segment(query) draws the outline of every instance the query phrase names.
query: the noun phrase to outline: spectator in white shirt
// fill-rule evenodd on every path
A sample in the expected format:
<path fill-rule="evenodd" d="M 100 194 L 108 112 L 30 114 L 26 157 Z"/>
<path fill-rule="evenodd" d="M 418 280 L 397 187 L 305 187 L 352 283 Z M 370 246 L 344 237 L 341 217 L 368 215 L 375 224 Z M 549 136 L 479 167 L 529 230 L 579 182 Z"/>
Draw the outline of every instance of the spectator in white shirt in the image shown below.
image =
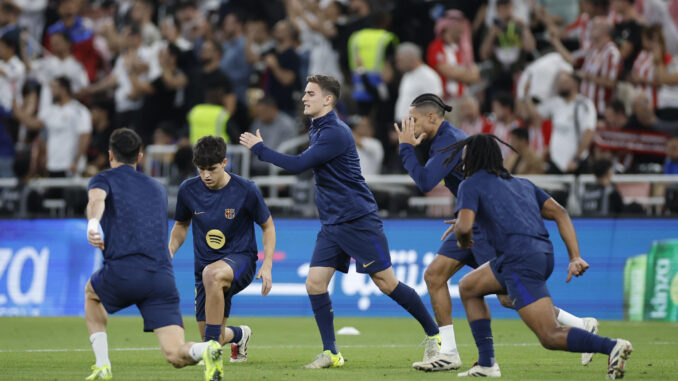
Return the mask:
<path fill-rule="evenodd" d="M 26 71 L 25 66 L 21 60 L 16 56 L 15 40 L 8 34 L 0 37 L 0 104 L 7 108 L 12 104 L 12 100 L 21 98 L 21 89 L 25 79 Z"/>
<path fill-rule="evenodd" d="M 550 161 L 549 166 L 549 173 L 557 174 L 566 173 L 574 173 L 581 170 L 581 165 L 588 155 L 589 149 L 592 143 L 597 119 L 597 112 L 592 100 L 578 93 L 579 82 L 571 72 L 563 71 L 558 75 L 556 85 L 558 96 L 546 100 L 535 107 L 530 98 L 526 99 L 528 107 L 542 118 L 551 118 L 553 127 L 549 148 Z"/>
<path fill-rule="evenodd" d="M 37 60 L 30 62 L 30 69 L 31 77 L 36 78 L 42 87 L 40 95 L 40 103 L 42 107 L 46 107 L 52 103 L 52 97 L 49 84 L 52 80 L 58 77 L 63 76 L 69 79 L 73 93 L 78 93 L 84 88 L 89 85 L 89 79 L 85 70 L 81 63 L 74 58 L 71 53 L 71 42 L 69 36 L 63 32 L 59 31 L 49 36 L 51 49 L 53 54 Z"/>
<path fill-rule="evenodd" d="M 90 94 L 102 92 L 110 89 L 115 88 L 114 94 L 116 115 L 116 128 L 125 127 L 139 130 L 140 110 L 145 96 L 153 92 L 152 82 L 161 75 L 162 71 L 157 58 L 158 52 L 156 48 L 142 46 L 142 37 L 140 28 L 136 25 L 132 25 L 127 32 L 125 39 L 126 49 L 117 59 L 112 72 L 105 78 L 87 88 L 86 93 Z"/>
<path fill-rule="evenodd" d="M 255 107 L 255 118 L 248 131 L 254 134 L 259 131 L 271 147 L 277 147 L 282 143 L 295 137 L 298 133 L 294 120 L 289 115 L 279 111 L 274 98 L 268 96 L 263 96 L 257 103 Z M 253 157 L 251 167 L 253 174 L 258 175 L 268 175 L 271 164 L 260 160 L 256 157 Z"/>
<path fill-rule="evenodd" d="M 403 75 L 399 86 L 398 97 L 396 102 L 394 120 L 400 121 L 409 114 L 409 109 L 411 100 L 422 94 L 428 93 L 432 93 L 439 96 L 443 96 L 443 88 L 441 79 L 437 73 L 422 61 L 422 51 L 418 46 L 412 43 L 406 42 L 399 45 L 396 51 L 396 67 Z"/>
<path fill-rule="evenodd" d="M 154 9 L 154 1 L 150 0 L 141 0 L 135 2 L 133 6 L 130 14 L 132 22 L 139 25 L 141 29 L 142 38 L 144 46 L 148 46 L 149 47 L 161 40 L 161 34 L 159 30 L 155 25 L 152 20 Z"/>
<path fill-rule="evenodd" d="M 384 149 L 382 144 L 378 139 L 374 138 L 374 131 L 367 117 L 359 117 L 355 123 L 351 123 L 351 127 L 359 158 L 362 175 L 377 175 L 381 173 L 384 156 Z"/>
<path fill-rule="evenodd" d="M 79 173 L 85 168 L 85 156 L 89 143 L 92 128 L 90 111 L 73 97 L 70 82 L 67 78 L 62 76 L 56 78 L 50 82 L 53 103 L 41 109 L 37 117 L 23 113 L 20 109 L 15 109 L 15 117 L 31 129 L 37 129 L 44 128 L 47 136 L 47 169 L 49 177 L 62 177 Z"/>

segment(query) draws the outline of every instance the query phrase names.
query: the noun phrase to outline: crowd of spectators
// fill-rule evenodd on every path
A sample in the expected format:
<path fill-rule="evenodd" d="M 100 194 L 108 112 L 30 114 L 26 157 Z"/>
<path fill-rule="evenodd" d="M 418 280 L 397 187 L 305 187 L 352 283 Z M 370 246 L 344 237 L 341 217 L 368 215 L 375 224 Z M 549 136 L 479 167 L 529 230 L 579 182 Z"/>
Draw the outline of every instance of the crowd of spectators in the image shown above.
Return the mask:
<path fill-rule="evenodd" d="M 331 74 L 344 84 L 337 112 L 352 127 L 364 174 L 403 173 L 392 125 L 408 114 L 410 100 L 425 92 L 438 94 L 455 109 L 446 118 L 468 134 L 491 133 L 512 144 L 519 153 L 503 147 L 507 168 L 516 174 L 609 173 L 678 173 L 678 0 L 397 0 L 0 0 L 0 177 L 18 177 L 23 185 L 29 178 L 87 176 L 108 168 L 107 139 L 113 129 L 124 126 L 138 131 L 145 145 L 177 145 L 180 150 L 174 161 L 186 176 L 190 174 L 190 145 L 203 135 L 219 135 L 234 144 L 242 132 L 258 130 L 272 148 L 305 132 L 308 123 L 298 107 L 307 74 Z M 268 174 L 268 163 L 252 160 L 251 174 Z M 420 160 L 426 160 L 426 147 L 421 147 Z"/>

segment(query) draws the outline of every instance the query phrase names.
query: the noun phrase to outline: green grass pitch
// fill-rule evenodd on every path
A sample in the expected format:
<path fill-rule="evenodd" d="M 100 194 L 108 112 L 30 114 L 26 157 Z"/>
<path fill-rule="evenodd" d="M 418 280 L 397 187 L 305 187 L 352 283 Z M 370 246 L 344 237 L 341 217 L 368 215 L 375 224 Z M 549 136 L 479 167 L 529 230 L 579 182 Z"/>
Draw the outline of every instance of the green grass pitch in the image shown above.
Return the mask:
<path fill-rule="evenodd" d="M 313 318 L 235 318 L 228 324 L 248 324 L 254 329 L 247 363 L 225 364 L 226 380 L 351 380 L 427 380 L 456 379 L 456 371 L 425 374 L 411 369 L 411 363 L 421 359 L 424 347 L 419 345 L 425 335 L 414 320 L 397 318 L 336 318 L 335 327 L 354 326 L 362 333 L 358 336 L 337 336 L 338 345 L 347 361 L 342 369 L 304 370 L 300 368 L 322 350 L 320 340 Z M 94 360 L 83 318 L 0 318 L 0 380 L 83 380 Z M 581 366 L 579 354 L 548 351 L 540 347 L 536 338 L 520 320 L 494 320 L 493 325 L 496 356 L 505 380 L 602 380 L 606 376 L 607 356 L 597 355 L 588 367 Z M 177 370 L 165 362 L 157 346 L 156 335 L 142 332 L 142 320 L 137 317 L 110 317 L 108 326 L 110 357 L 113 367 L 114 380 L 201 380 L 203 368 L 195 366 Z M 601 334 L 612 337 L 623 337 L 632 341 L 634 352 L 628 365 L 627 379 L 647 379 L 678 380 L 678 323 L 618 322 L 601 322 Z M 462 371 L 471 366 L 478 356 L 466 320 L 458 319 L 455 326 L 456 336 L 463 362 Z M 196 324 L 190 317 L 185 317 L 188 340 L 198 339 Z"/>

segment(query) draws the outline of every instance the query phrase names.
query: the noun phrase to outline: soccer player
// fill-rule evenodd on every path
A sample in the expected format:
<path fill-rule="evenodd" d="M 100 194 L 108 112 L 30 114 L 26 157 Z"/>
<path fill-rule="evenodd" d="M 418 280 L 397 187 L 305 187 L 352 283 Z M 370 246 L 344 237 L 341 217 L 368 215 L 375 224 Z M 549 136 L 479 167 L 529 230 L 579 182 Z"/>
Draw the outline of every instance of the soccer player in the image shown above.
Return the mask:
<path fill-rule="evenodd" d="M 444 113 L 451 111 L 452 107 L 447 105 L 435 94 L 423 94 L 414 99 L 411 104 L 409 114 L 401 123 L 402 129 L 394 125 L 399 137 L 399 151 L 404 167 L 422 192 L 427 193 L 443 180 L 445 185 L 456 197 L 463 174 L 455 169 L 462 154 L 453 158 L 448 165 L 443 164 L 449 154 L 440 152 L 451 145 L 467 138 L 465 133 L 444 120 Z M 441 337 L 441 345 L 439 353 L 427 361 L 416 362 L 412 365 L 417 369 L 428 371 L 440 371 L 460 368 L 461 363 L 456 344 L 451 314 L 452 306 L 447 281 L 465 265 L 474 268 L 496 257 L 495 249 L 489 244 L 486 234 L 476 224 L 473 228 L 475 245 L 469 250 L 458 247 L 456 237 L 452 234 L 448 235 L 439 249 L 433 261 L 428 267 L 424 275 L 436 319 L 439 325 Z M 598 332 L 598 321 L 593 318 L 579 318 L 559 308 L 554 309 L 560 323 L 564 325 L 584 329 L 594 333 Z M 424 166 L 420 164 L 415 154 L 415 147 L 425 139 L 431 140 L 429 158 Z M 500 302 L 508 308 L 513 308 L 506 295 L 498 295 Z M 587 365 L 592 359 L 593 353 L 582 353 L 582 364 Z"/>
<path fill-rule="evenodd" d="M 361 175 L 358 155 L 353 137 L 347 125 L 341 121 L 333 110 L 340 96 L 340 84 L 331 76 L 315 75 L 308 78 L 303 98 L 304 114 L 312 119 L 309 131 L 310 147 L 298 156 L 285 155 L 274 151 L 264 145 L 260 134 L 243 133 L 239 141 L 264 161 L 272 163 L 291 172 L 298 173 L 313 168 L 316 186 L 316 201 L 322 226 L 317 238 L 306 283 L 307 290 L 325 350 L 304 368 L 326 368 L 343 366 L 344 360 L 336 346 L 333 322 L 333 311 L 327 287 L 335 271 L 348 272 L 350 257 L 355 258 L 357 272 L 368 274 L 382 292 L 392 298 L 418 320 L 427 335 L 425 357 L 434 355 L 438 350 L 439 330 L 417 293 L 410 287 L 398 281 L 392 269 L 389 250 L 381 221 L 377 214 L 377 203 Z"/>
<path fill-rule="evenodd" d="M 216 341 L 199 343 L 185 342 L 183 325 L 179 304 L 179 295 L 176 287 L 171 260 L 166 244 L 167 230 L 167 191 L 155 180 L 136 171 L 136 165 L 142 158 L 140 137 L 130 129 L 116 129 L 110 137 L 109 158 L 111 169 L 96 175 L 89 181 L 87 213 L 88 220 L 87 237 L 90 244 L 101 249 L 104 257 L 104 266 L 90 277 L 85 290 L 85 316 L 96 361 L 88 380 L 112 380 L 112 372 L 108 352 L 106 328 L 108 313 L 112 314 L 125 307 L 136 304 L 142 314 L 145 332 L 155 332 L 165 359 L 177 368 L 195 364 L 202 358 L 206 365 L 205 380 L 220 380 L 223 373 L 222 348 Z"/>
<path fill-rule="evenodd" d="M 495 136 L 487 135 L 476 135 L 450 146 L 452 153 L 445 161 L 449 164 L 463 150 L 457 169 L 463 171 L 465 179 L 459 186 L 456 210 L 457 219 L 453 230 L 460 248 L 471 248 L 474 244 L 473 228 L 475 220 L 485 230 L 490 244 L 496 249 L 498 256 L 464 276 L 460 282 L 460 294 L 479 353 L 478 363 L 458 376 L 500 377 L 499 365 L 495 362 L 490 321 L 490 312 L 483 298 L 487 294 L 506 293 L 522 319 L 537 336 L 544 347 L 553 350 L 609 354 L 607 377 L 612 379 L 623 377 L 626 362 L 632 351 L 631 343 L 622 339 L 615 340 L 599 336 L 582 329 L 558 326 L 553 309 L 553 303 L 545 283 L 552 272 L 554 264 L 553 248 L 542 218 L 554 220 L 567 249 L 570 259 L 567 282 L 574 276 L 582 276 L 589 266 L 581 257 L 573 224 L 566 210 L 542 190 L 527 180 L 512 177 L 503 166 L 501 153 Z"/>
<path fill-rule="evenodd" d="M 232 297 L 249 285 L 254 277 L 258 255 L 253 223 L 260 225 L 263 234 L 264 258 L 256 279 L 262 279 L 262 295 L 267 295 L 272 287 L 271 272 L 276 236 L 273 220 L 258 188 L 253 182 L 225 171 L 226 160 L 226 143 L 222 137 L 206 136 L 197 141 L 193 150 L 193 161 L 200 175 L 183 181 L 178 191 L 174 225 L 171 232 L 169 250 L 172 258 L 184 241 L 192 221 L 196 298 L 195 296 L 196 317 L 201 336 L 206 341 L 214 340 L 222 344 L 231 343 L 231 362 L 247 362 L 247 347 L 252 333 L 250 327 L 244 325 L 237 327 L 225 325 L 230 314 Z"/>

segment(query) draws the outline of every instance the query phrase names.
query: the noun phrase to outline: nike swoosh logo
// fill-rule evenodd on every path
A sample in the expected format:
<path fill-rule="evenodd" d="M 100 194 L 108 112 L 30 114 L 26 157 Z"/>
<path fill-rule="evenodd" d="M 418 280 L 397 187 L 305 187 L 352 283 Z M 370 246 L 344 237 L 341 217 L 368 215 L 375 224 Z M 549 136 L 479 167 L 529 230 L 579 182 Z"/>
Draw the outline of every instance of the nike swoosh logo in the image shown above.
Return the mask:
<path fill-rule="evenodd" d="M 204 213 L 206 212 L 202 212 L 194 211 L 194 215 L 199 215 Z"/>
<path fill-rule="evenodd" d="M 363 266 L 363 268 L 367 268 L 368 267 L 375 262 L 374 260 L 366 264 L 361 265 Z"/>

